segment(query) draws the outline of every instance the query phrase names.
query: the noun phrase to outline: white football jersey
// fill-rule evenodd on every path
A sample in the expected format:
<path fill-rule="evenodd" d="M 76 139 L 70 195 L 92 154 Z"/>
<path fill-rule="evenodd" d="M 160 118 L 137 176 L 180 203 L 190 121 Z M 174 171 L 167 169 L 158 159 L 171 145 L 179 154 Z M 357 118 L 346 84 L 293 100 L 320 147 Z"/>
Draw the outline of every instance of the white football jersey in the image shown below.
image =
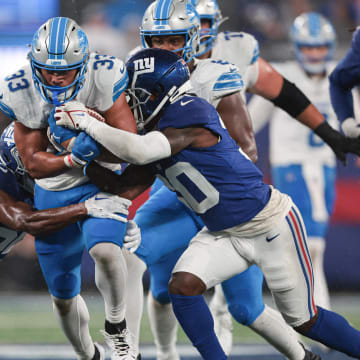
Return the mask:
<path fill-rule="evenodd" d="M 46 128 L 48 124 L 47 120 L 54 105 L 49 104 L 44 100 L 36 89 L 32 77 L 31 65 L 27 65 L 14 74 L 7 77 L 0 84 L 0 110 L 15 121 L 19 121 L 25 126 L 32 129 Z M 74 99 L 95 110 L 101 113 L 109 109 L 127 86 L 128 78 L 124 62 L 113 57 L 91 53 L 85 76 L 84 86 L 78 93 Z M 36 182 L 45 189 L 55 191 L 65 190 L 80 185 L 90 180 L 82 174 L 82 169 L 69 169 L 63 174 L 49 178 L 40 179 Z M 52 151 L 49 147 L 48 151 Z"/>
<path fill-rule="evenodd" d="M 223 60 L 236 65 L 240 74 L 242 75 L 244 83 L 244 89 L 242 93 L 243 97 L 245 97 L 245 91 L 250 88 L 256 83 L 258 76 L 258 71 L 257 60 L 259 56 L 259 48 L 257 40 L 250 34 L 242 32 L 231 32 L 227 31 L 218 34 L 216 42 L 211 52 L 211 59 L 222 61 Z"/>
<path fill-rule="evenodd" d="M 270 102 L 258 96 L 254 96 L 250 102 L 248 108 L 254 124 L 255 131 L 258 131 L 266 121 L 270 121 L 270 128 L 269 132 L 270 142 L 270 161 L 273 166 L 285 166 L 291 164 L 300 164 L 312 162 L 317 162 L 324 165 L 335 166 L 335 156 L 332 150 L 309 128 L 297 121 L 280 108 L 276 107 Z M 333 128 L 339 129 L 339 124 L 331 105 L 329 91 L 329 85 L 328 76 L 321 78 L 308 77 L 300 65 L 295 61 L 278 64 L 271 64 L 276 70 L 291 82 L 295 83 L 317 108 Z M 328 75 L 330 73 L 336 64 L 328 64 Z"/>

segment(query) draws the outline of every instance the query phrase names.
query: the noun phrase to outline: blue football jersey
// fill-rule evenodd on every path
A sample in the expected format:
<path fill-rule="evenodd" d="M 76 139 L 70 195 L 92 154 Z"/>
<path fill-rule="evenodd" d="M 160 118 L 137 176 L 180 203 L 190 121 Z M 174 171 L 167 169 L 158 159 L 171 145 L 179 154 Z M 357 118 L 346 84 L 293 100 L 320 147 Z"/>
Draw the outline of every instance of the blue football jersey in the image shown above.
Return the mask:
<path fill-rule="evenodd" d="M 176 128 L 199 127 L 205 127 L 219 136 L 219 141 L 216 145 L 205 148 L 187 147 L 177 154 L 152 164 L 155 174 L 163 180 L 166 186 L 177 193 L 179 200 L 183 202 L 200 216 L 210 231 L 218 231 L 238 225 L 250 220 L 265 207 L 270 197 L 270 187 L 263 182 L 263 174 L 241 150 L 222 125 L 218 114 L 213 106 L 201 98 L 189 96 L 185 96 L 176 102 L 168 106 L 159 122 L 159 130 L 171 127 Z"/>

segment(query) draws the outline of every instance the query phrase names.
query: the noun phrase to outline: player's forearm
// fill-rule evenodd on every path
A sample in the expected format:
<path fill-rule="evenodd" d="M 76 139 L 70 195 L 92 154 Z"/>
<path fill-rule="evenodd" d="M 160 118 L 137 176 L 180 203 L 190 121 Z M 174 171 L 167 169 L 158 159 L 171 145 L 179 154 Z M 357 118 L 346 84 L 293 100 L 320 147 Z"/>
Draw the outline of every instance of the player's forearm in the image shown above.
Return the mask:
<path fill-rule="evenodd" d="M 26 168 L 30 176 L 35 179 L 50 177 L 58 175 L 69 169 L 64 162 L 64 156 L 57 156 L 53 154 L 45 152 L 38 152 L 23 160 L 25 168 Z"/>
<path fill-rule="evenodd" d="M 125 161 L 133 164 L 142 165 L 150 163 L 171 156 L 171 148 L 168 140 L 161 132 L 155 131 L 149 133 L 145 135 L 139 135 L 111 127 L 101 122 L 95 120 L 90 122 L 85 131 L 93 138 L 116 156 Z"/>
<path fill-rule="evenodd" d="M 94 162 L 92 162 L 86 169 L 86 175 L 90 178 L 91 182 L 95 185 L 102 191 L 120 196 L 130 200 L 134 199 L 146 190 L 154 182 L 154 177 L 144 172 L 139 176 L 137 175 L 133 176 L 131 171 L 126 171 L 121 175 L 119 175 L 110 170 L 105 168 Z"/>
<path fill-rule="evenodd" d="M 69 225 L 74 223 L 86 217 L 87 215 L 87 210 L 83 202 L 79 204 L 69 205 L 70 206 L 39 211 L 35 211 L 28 214 L 23 214 L 23 216 L 19 217 L 19 227 L 21 224 L 21 230 L 34 235 L 41 235 L 53 232 L 64 228 Z"/>

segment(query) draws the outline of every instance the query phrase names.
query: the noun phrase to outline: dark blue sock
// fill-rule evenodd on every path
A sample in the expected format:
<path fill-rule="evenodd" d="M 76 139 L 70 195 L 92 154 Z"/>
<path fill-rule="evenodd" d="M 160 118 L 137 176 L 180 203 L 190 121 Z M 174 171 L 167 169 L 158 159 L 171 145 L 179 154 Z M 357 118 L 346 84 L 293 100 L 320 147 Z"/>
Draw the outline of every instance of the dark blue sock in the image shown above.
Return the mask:
<path fill-rule="evenodd" d="M 196 347 L 203 359 L 210 360 L 219 360 L 228 359 L 221 347 L 214 331 L 214 324 L 213 319 L 206 303 L 202 295 L 194 296 L 187 296 L 170 294 L 170 296 L 174 312 L 181 326 L 188 337 L 191 341 L 194 347 Z"/>
<path fill-rule="evenodd" d="M 360 358 L 360 332 L 351 326 L 345 318 L 335 312 L 329 311 L 317 306 L 319 314 L 318 318 L 314 325 L 311 329 L 305 336 L 317 341 L 331 348 L 344 353 L 351 357 Z"/>

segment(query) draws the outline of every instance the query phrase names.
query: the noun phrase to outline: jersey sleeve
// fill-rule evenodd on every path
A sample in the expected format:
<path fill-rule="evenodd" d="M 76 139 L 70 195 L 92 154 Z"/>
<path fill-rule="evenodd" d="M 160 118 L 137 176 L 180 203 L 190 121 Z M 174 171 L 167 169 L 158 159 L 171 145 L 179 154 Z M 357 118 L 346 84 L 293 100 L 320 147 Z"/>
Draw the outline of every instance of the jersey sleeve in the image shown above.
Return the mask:
<path fill-rule="evenodd" d="M 241 91 L 244 85 L 243 79 L 236 66 L 220 60 L 210 60 L 205 63 L 201 63 L 201 67 L 197 71 L 194 79 L 192 76 L 191 80 L 195 91 L 198 96 L 205 99 L 216 108 L 221 99 L 226 96 Z"/>
<path fill-rule="evenodd" d="M 93 66 L 96 95 L 94 97 L 96 100 L 96 109 L 102 112 L 108 110 L 120 96 L 126 88 L 129 80 L 125 65 L 123 61 L 114 57 L 105 56 L 101 57 L 103 55 L 96 55 L 94 61 L 91 65 Z"/>
<path fill-rule="evenodd" d="M 0 86 L 0 109 L 5 115 L 13 120 L 16 120 L 16 116 L 14 110 L 11 105 L 11 99 L 8 87 L 8 85 L 5 79 L 1 81 Z"/>

